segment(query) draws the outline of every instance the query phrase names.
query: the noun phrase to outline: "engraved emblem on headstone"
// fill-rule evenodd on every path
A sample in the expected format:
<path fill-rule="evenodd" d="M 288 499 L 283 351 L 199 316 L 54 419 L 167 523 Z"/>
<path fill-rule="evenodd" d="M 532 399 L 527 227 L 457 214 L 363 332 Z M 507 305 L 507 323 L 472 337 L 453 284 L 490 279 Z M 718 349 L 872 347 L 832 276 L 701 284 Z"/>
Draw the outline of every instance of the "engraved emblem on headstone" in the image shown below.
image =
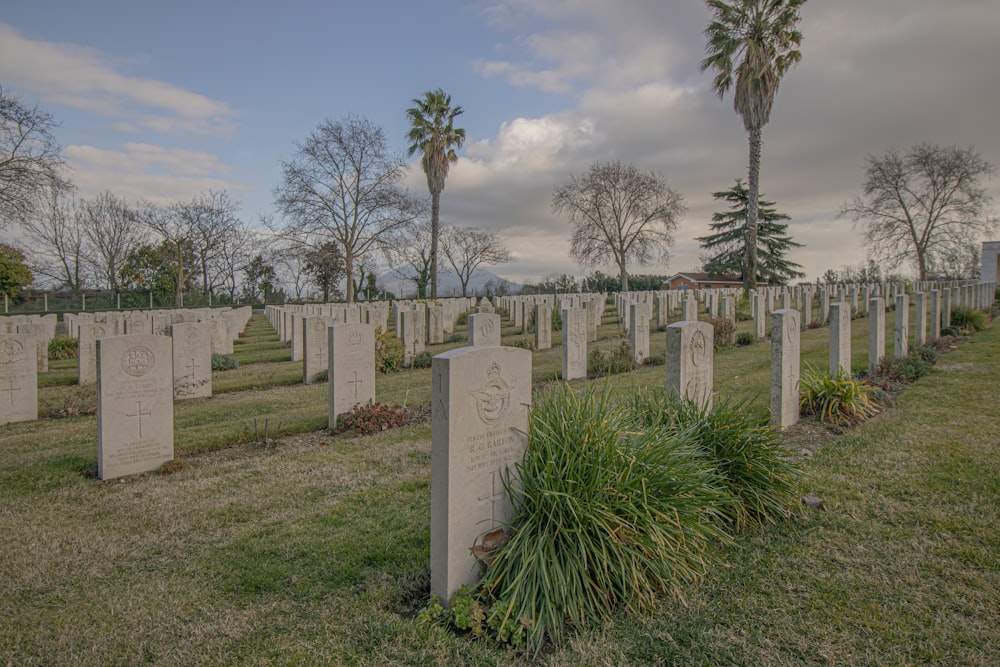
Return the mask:
<path fill-rule="evenodd" d="M 140 377 L 147 374 L 155 365 L 155 356 L 151 350 L 142 346 L 137 346 L 126 349 L 122 357 L 121 364 L 123 370 L 129 375 L 136 377 Z"/>
<path fill-rule="evenodd" d="M 185 337 L 189 345 L 193 345 L 197 343 L 199 335 L 199 331 L 197 327 L 192 326 L 187 328 L 185 335 Z"/>
<path fill-rule="evenodd" d="M 492 320 L 488 319 L 484 322 L 483 322 L 480 328 L 480 332 L 484 337 L 493 335 L 494 329 L 494 324 Z"/>
<path fill-rule="evenodd" d="M 477 412 L 480 419 L 488 425 L 493 425 L 505 417 L 509 409 L 510 403 L 510 386 L 501 378 L 501 370 L 498 364 L 494 362 L 487 371 L 487 380 L 483 387 L 471 393 L 476 402 Z"/>
<path fill-rule="evenodd" d="M 355 349 L 362 345 L 364 339 L 361 333 L 356 331 L 350 332 L 347 337 L 347 345 L 353 349 Z"/>
<path fill-rule="evenodd" d="M 694 366 L 699 366 L 703 363 L 708 346 L 704 332 L 697 331 L 692 334 L 690 343 L 691 355 L 691 361 Z"/>
<path fill-rule="evenodd" d="M 5 339 L 0 345 L 0 364 L 9 364 L 24 358 L 24 346 L 20 341 L 9 339 Z"/>

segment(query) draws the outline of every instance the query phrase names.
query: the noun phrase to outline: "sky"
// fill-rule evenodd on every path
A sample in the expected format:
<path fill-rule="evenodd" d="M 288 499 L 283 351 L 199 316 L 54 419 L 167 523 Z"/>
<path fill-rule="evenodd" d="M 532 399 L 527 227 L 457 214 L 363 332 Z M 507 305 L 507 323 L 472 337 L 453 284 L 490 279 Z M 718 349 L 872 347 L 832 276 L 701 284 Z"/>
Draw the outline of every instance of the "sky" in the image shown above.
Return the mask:
<path fill-rule="evenodd" d="M 229 191 L 247 220 L 279 214 L 273 200 L 285 161 L 322 121 L 360 114 L 384 128 L 394 151 L 406 151 L 407 107 L 427 90 L 442 88 L 465 110 L 458 122 L 468 136 L 442 192 L 442 223 L 491 229 L 503 236 L 516 261 L 492 270 L 513 282 L 533 282 L 550 273 L 586 274 L 594 268 L 577 266 L 569 257 L 570 224 L 551 210 L 552 192 L 599 161 L 619 160 L 662 173 L 687 204 L 668 263 L 629 267 L 631 273 L 669 274 L 698 269 L 701 250 L 695 238 L 706 234 L 712 213 L 724 207 L 710 195 L 747 177 L 747 137 L 730 95 L 721 100 L 711 89 L 712 74 L 699 71 L 710 12 L 701 0 L 428 0 L 420 2 L 174 0 L 170 2 L 37 0 L 8 4 L 0 14 L 0 87 L 49 112 L 61 126 L 55 132 L 82 198 L 107 190 L 131 200 L 185 201 L 209 189 Z M 862 192 L 866 156 L 923 142 L 975 147 L 986 160 L 1000 165 L 1000 8 L 995 0 L 810 0 L 801 8 L 802 61 L 782 79 L 763 141 L 760 192 L 791 217 L 788 233 L 805 246 L 788 254 L 810 278 L 866 259 L 852 220 L 837 217 L 841 206 Z M 414 157 L 406 180 L 410 189 L 426 195 L 426 180 Z M 1000 177 L 984 183 L 1000 201 Z"/>

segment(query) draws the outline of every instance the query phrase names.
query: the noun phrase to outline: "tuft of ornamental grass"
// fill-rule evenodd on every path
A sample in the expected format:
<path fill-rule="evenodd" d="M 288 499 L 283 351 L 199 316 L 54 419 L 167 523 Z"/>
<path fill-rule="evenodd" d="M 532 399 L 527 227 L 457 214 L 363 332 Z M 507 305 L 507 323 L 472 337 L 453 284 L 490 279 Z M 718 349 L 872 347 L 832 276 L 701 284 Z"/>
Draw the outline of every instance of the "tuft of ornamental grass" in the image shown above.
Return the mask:
<path fill-rule="evenodd" d="M 684 588 L 700 580 L 714 557 L 708 546 L 714 541 L 728 539 L 719 522 L 720 510 L 726 499 L 713 472 L 706 466 L 691 439 L 660 428 L 637 429 L 609 399 L 609 391 L 586 390 L 579 395 L 564 385 L 539 398 L 531 413 L 526 451 L 507 486 L 516 510 L 510 541 L 497 552 L 481 583 L 492 610 L 503 610 L 503 616 L 490 621 L 499 637 L 524 635 L 527 650 L 537 651 L 548 638 L 558 644 L 568 627 L 581 628 L 609 618 L 618 610 L 634 613 L 652 609 L 664 595 L 682 597 Z"/>
<path fill-rule="evenodd" d="M 631 392 L 627 400 L 628 409 L 640 427 L 659 426 L 680 437 L 692 438 L 709 468 L 714 469 L 725 492 L 733 499 L 721 509 L 727 528 L 736 532 L 777 522 L 791 517 L 799 510 L 804 472 L 792 460 L 779 431 L 770 425 L 767 411 L 751 408 L 748 401 L 721 400 L 709 408 L 703 408 L 693 401 L 679 397 L 663 388 Z"/>
<path fill-rule="evenodd" d="M 239 368 L 239 362 L 233 355 L 214 353 L 211 356 L 211 365 L 213 371 L 219 371 L 234 370 Z"/>
<path fill-rule="evenodd" d="M 809 369 L 800 377 L 800 407 L 803 413 L 817 415 L 820 420 L 836 426 L 845 426 L 865 421 L 882 411 L 877 398 L 880 394 L 879 389 L 865 381 L 855 379 L 841 369 L 836 374 Z"/>
<path fill-rule="evenodd" d="M 958 305 L 952 307 L 950 324 L 952 328 L 955 328 L 967 335 L 984 330 L 989 322 L 987 314 L 985 312 L 966 306 Z"/>

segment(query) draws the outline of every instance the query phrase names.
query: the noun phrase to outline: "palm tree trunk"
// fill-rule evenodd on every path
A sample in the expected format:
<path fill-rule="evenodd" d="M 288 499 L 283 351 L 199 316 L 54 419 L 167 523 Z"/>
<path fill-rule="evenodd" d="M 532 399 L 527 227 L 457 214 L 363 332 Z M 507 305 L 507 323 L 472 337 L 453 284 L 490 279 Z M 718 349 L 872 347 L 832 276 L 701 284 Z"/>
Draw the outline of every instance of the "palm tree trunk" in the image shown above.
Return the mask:
<path fill-rule="evenodd" d="M 353 273 L 354 261 L 353 254 L 347 251 L 344 258 L 345 262 L 346 283 L 345 287 L 346 293 L 346 301 L 349 305 L 354 302 L 354 288 Z"/>
<path fill-rule="evenodd" d="M 743 279 L 744 290 L 747 298 L 756 287 L 757 261 L 758 213 L 759 183 L 760 160 L 761 154 L 761 129 L 758 125 L 749 130 L 749 164 L 745 254 L 746 260 L 746 269 Z"/>
<path fill-rule="evenodd" d="M 437 299 L 438 289 L 438 257 L 439 235 L 440 228 L 439 223 L 440 195 L 440 190 L 431 193 L 432 197 L 431 218 L 432 233 L 430 259 L 430 275 L 431 279 L 430 284 L 431 290 L 430 299 Z"/>

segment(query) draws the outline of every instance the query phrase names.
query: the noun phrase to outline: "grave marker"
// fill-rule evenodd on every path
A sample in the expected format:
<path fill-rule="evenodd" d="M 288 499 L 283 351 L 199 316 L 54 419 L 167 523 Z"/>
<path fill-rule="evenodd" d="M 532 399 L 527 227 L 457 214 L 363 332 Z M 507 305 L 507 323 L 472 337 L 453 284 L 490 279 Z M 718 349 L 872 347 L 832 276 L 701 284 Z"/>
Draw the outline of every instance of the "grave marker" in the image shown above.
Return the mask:
<path fill-rule="evenodd" d="M 330 428 L 335 428 L 337 416 L 350 411 L 357 404 L 365 405 L 373 402 L 375 397 L 375 357 L 374 326 L 367 324 L 352 323 L 334 325 L 328 328 L 328 348 L 329 360 L 328 383 L 328 423 Z"/>
<path fill-rule="evenodd" d="M 37 420 L 37 342 L 34 336 L 26 334 L 0 334 L 0 425 L 16 422 Z"/>
<path fill-rule="evenodd" d="M 688 321 L 681 321 L 668 326 L 666 334 L 666 382 L 667 392 L 693 401 L 703 408 L 711 407 L 714 377 L 714 329 L 708 322 Z"/>

